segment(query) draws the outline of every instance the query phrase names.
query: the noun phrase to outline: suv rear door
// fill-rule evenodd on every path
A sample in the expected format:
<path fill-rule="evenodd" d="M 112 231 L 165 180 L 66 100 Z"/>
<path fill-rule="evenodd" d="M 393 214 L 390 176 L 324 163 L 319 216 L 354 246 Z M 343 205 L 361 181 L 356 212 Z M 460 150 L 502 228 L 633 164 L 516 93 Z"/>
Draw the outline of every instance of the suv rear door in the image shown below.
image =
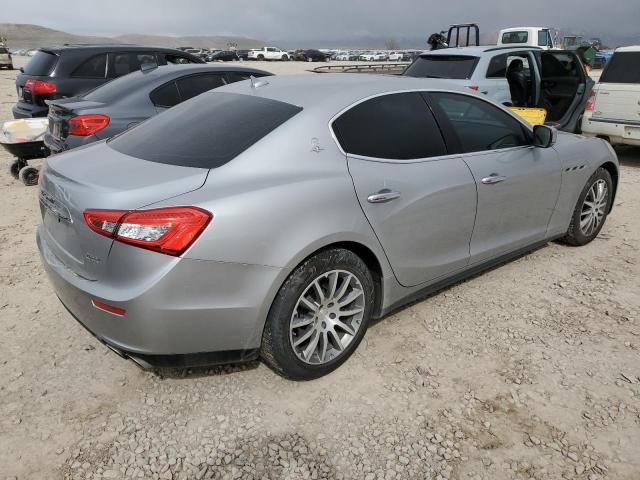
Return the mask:
<path fill-rule="evenodd" d="M 608 63 L 599 81 L 593 115 L 593 119 L 618 120 L 622 122 L 640 124 L 640 51 L 630 51 L 628 52 L 616 52 Z"/>
<path fill-rule="evenodd" d="M 573 132 L 583 111 L 594 82 L 587 74 L 582 63 L 575 52 L 571 51 L 547 50 L 549 51 L 536 51 L 535 55 L 538 61 L 541 79 L 541 105 L 548 110 L 547 121 L 558 128 Z"/>

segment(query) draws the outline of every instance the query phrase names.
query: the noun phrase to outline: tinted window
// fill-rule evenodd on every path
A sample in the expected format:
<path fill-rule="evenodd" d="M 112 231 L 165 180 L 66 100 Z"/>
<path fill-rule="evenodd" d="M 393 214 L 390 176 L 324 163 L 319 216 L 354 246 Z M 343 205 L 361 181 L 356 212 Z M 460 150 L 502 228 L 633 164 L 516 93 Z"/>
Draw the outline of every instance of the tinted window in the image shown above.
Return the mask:
<path fill-rule="evenodd" d="M 84 95 L 84 99 L 92 101 L 106 103 L 114 102 L 144 87 L 149 83 L 148 75 L 139 71 L 126 76 L 111 80 L 95 89 Z"/>
<path fill-rule="evenodd" d="M 559 53 L 545 52 L 541 54 L 541 74 L 543 78 L 554 77 L 562 77 L 575 78 L 581 76 L 576 56 L 568 53 Z"/>
<path fill-rule="evenodd" d="M 1 47 L 0 48 L 0 54 L 5 54 L 9 53 L 8 49 Z"/>
<path fill-rule="evenodd" d="M 529 138 L 521 124 L 506 113 L 487 102 L 470 96 L 444 93 L 430 93 L 429 97 L 435 109 L 451 129 L 464 153 L 515 147 L 530 144 Z"/>
<path fill-rule="evenodd" d="M 111 55 L 109 73 L 109 77 L 118 77 L 129 73 L 135 70 L 139 70 L 141 66 L 145 64 L 158 63 L 155 54 L 152 52 L 140 52 L 136 53 L 126 52 L 116 53 Z"/>
<path fill-rule="evenodd" d="M 447 154 L 441 134 L 433 116 L 421 95 L 415 92 L 386 95 L 371 99 L 357 105 L 346 112 L 333 122 L 333 130 L 344 151 L 351 154 L 379 158 L 404 160 L 425 158 Z"/>
<path fill-rule="evenodd" d="M 150 95 L 150 99 L 155 106 L 165 108 L 169 108 L 176 105 L 181 102 L 180 95 L 176 83 L 173 81 L 161 87 L 160 87 L 153 91 Z"/>
<path fill-rule="evenodd" d="M 139 69 L 142 65 L 153 64 L 158 64 L 156 56 L 152 51 L 147 53 L 138 53 L 132 55 L 132 66 L 133 70 Z"/>
<path fill-rule="evenodd" d="M 225 82 L 222 74 L 208 74 L 204 75 L 197 75 L 184 78 L 177 81 L 178 87 L 182 101 L 187 100 L 207 91 L 221 86 L 225 84 Z"/>
<path fill-rule="evenodd" d="M 487 78 L 505 78 L 508 67 L 514 59 L 518 59 L 522 60 L 525 73 L 529 73 L 529 64 L 527 56 L 511 55 L 505 54 L 495 56 L 491 60 L 487 72 Z"/>
<path fill-rule="evenodd" d="M 72 73 L 72 77 L 93 78 L 105 78 L 107 55 L 104 53 L 90 58 L 83 63 Z"/>
<path fill-rule="evenodd" d="M 302 110 L 302 108 L 286 103 L 254 96 L 228 93 L 210 92 L 203 96 L 180 104 L 160 115 L 154 117 L 109 141 L 109 146 L 122 153 L 153 162 L 189 167 L 215 168 L 228 162 Z"/>
<path fill-rule="evenodd" d="M 456 79 L 469 79 L 472 75 L 478 60 L 478 57 L 455 55 L 424 55 L 417 58 L 407 69 L 404 74 L 413 77 L 441 78 Z"/>
<path fill-rule="evenodd" d="M 23 69 L 25 74 L 37 76 L 48 76 L 54 68 L 58 60 L 58 56 L 52 53 L 39 50 L 35 54 L 29 61 Z"/>
<path fill-rule="evenodd" d="M 231 83 L 239 81 L 248 80 L 252 76 L 256 78 L 267 76 L 262 73 L 253 72 L 231 71 L 226 73 L 227 77 Z"/>
<path fill-rule="evenodd" d="M 502 44 L 506 44 L 527 43 L 528 39 L 528 33 L 525 31 L 517 31 L 513 32 L 507 32 L 503 34 L 502 39 Z"/>
<path fill-rule="evenodd" d="M 600 81 L 602 83 L 640 83 L 640 52 L 616 52 L 607 64 Z"/>

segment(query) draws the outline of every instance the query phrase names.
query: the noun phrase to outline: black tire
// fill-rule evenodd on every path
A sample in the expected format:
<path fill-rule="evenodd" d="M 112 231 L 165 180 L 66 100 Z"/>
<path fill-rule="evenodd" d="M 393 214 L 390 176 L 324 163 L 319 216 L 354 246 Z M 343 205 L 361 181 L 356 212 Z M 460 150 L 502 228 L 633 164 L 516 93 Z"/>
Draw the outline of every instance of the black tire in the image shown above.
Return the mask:
<path fill-rule="evenodd" d="M 257 56 L 257 60 L 260 61 L 264 61 L 265 58 L 264 55 L 261 54 Z"/>
<path fill-rule="evenodd" d="M 575 206 L 570 225 L 566 234 L 562 239 L 564 243 L 574 246 L 582 246 L 587 244 L 597 237 L 605 222 L 610 209 L 613 196 L 613 183 L 610 173 L 605 169 L 601 167 L 592 175 L 586 183 L 581 193 Z M 606 204 L 603 209 L 603 215 L 601 221 L 591 233 L 586 234 L 581 230 L 580 225 L 581 218 L 586 199 L 592 186 L 600 181 L 604 181 L 607 187 L 606 200 Z"/>
<path fill-rule="evenodd" d="M 287 55 L 283 55 L 281 58 L 282 61 L 288 61 L 288 57 Z"/>
<path fill-rule="evenodd" d="M 29 166 L 25 166 L 19 170 L 19 179 L 23 182 L 25 186 L 32 186 L 38 184 L 38 179 L 39 171 L 37 168 Z"/>
<path fill-rule="evenodd" d="M 10 169 L 10 173 L 13 178 L 17 180 L 19 179 L 19 173 L 21 169 L 27 165 L 27 163 L 23 160 L 16 160 L 11 164 Z"/>
<path fill-rule="evenodd" d="M 260 354 L 264 361 L 278 373 L 288 378 L 296 380 L 311 380 L 327 374 L 337 368 L 348 359 L 358 346 L 365 334 L 372 314 L 375 300 L 375 292 L 373 280 L 370 272 L 363 260 L 351 251 L 339 247 L 322 251 L 306 260 L 295 269 L 281 287 L 270 309 L 264 329 Z M 333 270 L 344 270 L 354 275 L 361 284 L 364 295 L 364 312 L 359 329 L 351 341 L 338 356 L 322 364 L 311 364 L 303 362 L 295 353 L 290 340 L 290 322 L 299 298 L 318 276 Z"/>

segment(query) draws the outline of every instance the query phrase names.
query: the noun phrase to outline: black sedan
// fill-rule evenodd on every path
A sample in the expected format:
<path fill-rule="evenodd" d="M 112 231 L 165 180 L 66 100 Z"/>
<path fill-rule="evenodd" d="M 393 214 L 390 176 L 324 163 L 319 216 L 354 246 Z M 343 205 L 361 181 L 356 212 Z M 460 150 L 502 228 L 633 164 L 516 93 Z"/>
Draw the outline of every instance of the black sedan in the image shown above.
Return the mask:
<path fill-rule="evenodd" d="M 82 96 L 49 101 L 49 126 L 44 138 L 45 144 L 54 154 L 113 136 L 173 106 L 211 89 L 253 77 L 261 77 L 271 75 L 271 73 L 253 68 L 194 65 L 175 65 L 143 69 L 112 81 Z"/>
<path fill-rule="evenodd" d="M 217 61 L 230 61 L 239 60 L 240 58 L 235 51 L 217 51 L 208 56 L 208 62 Z"/>

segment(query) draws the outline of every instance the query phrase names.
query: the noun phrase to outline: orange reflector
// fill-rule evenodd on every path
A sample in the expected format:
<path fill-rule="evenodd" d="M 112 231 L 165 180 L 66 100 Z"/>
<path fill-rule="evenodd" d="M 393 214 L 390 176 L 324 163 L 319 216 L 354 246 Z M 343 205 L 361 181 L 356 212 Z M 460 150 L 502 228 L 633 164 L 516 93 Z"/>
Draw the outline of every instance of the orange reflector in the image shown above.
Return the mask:
<path fill-rule="evenodd" d="M 126 310 L 120 307 L 109 305 L 103 302 L 93 299 L 92 300 L 92 305 L 96 308 L 103 311 L 119 316 L 125 316 Z"/>

